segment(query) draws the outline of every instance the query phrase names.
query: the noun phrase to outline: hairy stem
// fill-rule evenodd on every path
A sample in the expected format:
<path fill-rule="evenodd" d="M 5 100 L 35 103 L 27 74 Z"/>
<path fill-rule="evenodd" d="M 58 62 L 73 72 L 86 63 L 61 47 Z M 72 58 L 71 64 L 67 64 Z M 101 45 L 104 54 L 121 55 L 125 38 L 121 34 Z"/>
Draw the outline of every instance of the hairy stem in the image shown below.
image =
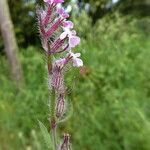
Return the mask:
<path fill-rule="evenodd" d="M 53 144 L 53 149 L 56 150 L 57 149 L 57 145 L 56 130 L 56 121 L 55 106 L 55 100 L 56 94 L 55 96 L 55 91 L 53 88 L 52 90 L 51 105 L 51 115 L 50 113 L 51 117 L 51 133 Z"/>
<path fill-rule="evenodd" d="M 50 103 L 50 117 L 51 117 L 50 121 L 51 129 L 51 133 L 50 131 L 51 135 L 53 144 L 53 150 L 57 150 L 57 145 L 56 130 L 56 118 L 55 109 L 55 105 L 56 101 L 55 103 L 56 97 L 55 99 L 56 95 L 55 90 L 52 86 L 52 93 Z M 47 57 L 47 61 L 48 73 L 49 77 L 51 76 L 52 72 L 52 64 L 51 55 L 48 54 Z"/>
<path fill-rule="evenodd" d="M 56 127 L 52 129 L 51 132 L 52 139 L 53 143 L 53 150 L 57 150 L 57 144 L 56 131 Z"/>

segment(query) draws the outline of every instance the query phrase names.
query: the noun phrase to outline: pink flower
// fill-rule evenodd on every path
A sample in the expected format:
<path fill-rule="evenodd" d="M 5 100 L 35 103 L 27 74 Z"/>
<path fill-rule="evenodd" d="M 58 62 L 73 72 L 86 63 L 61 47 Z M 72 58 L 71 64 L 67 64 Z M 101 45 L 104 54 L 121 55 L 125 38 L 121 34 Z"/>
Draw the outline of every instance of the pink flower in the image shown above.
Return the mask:
<path fill-rule="evenodd" d="M 71 36 L 69 39 L 69 44 L 70 48 L 73 48 L 80 43 L 80 38 L 77 36 Z"/>
<path fill-rule="evenodd" d="M 65 19 L 69 17 L 69 14 L 66 12 L 65 12 L 64 8 L 57 8 L 57 12 L 61 17 L 61 18 Z"/>
<path fill-rule="evenodd" d="M 69 21 L 64 21 L 63 23 L 63 27 L 72 28 L 73 28 L 74 25 L 73 22 Z"/>
<path fill-rule="evenodd" d="M 64 32 L 60 35 L 60 39 L 63 39 L 67 37 L 68 35 L 69 41 L 69 47 L 72 48 L 73 48 L 80 43 L 80 39 L 77 35 L 76 37 L 76 32 L 77 31 L 73 30 L 72 31 L 67 27 L 62 29 L 64 29 Z"/>
<path fill-rule="evenodd" d="M 56 4 L 64 2 L 64 0 L 45 0 L 43 1 L 50 4 L 54 4 L 52 3 Z"/>
<path fill-rule="evenodd" d="M 68 37 L 72 35 L 72 33 L 68 28 L 64 28 L 64 32 L 62 34 L 61 32 L 60 39 L 63 39 L 67 37 L 68 35 Z"/>
<path fill-rule="evenodd" d="M 71 52 L 69 53 L 70 57 L 72 57 L 73 66 L 75 67 L 79 67 L 83 66 L 83 61 L 79 58 L 81 55 L 82 54 L 78 53 L 75 54 Z"/>
<path fill-rule="evenodd" d="M 66 63 L 67 63 L 66 58 L 61 58 L 59 59 L 54 62 L 56 66 L 62 69 Z"/>

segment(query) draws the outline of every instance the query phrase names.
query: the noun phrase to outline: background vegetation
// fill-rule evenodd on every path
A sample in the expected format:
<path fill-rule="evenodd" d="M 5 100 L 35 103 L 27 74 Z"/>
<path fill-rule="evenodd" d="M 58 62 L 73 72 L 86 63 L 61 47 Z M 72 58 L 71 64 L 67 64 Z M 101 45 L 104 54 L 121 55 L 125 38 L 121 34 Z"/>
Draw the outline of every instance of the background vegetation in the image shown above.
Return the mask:
<path fill-rule="evenodd" d="M 61 126 L 62 131 L 70 132 L 72 136 L 73 149 L 78 150 L 150 150 L 150 68 L 150 53 L 149 49 L 150 45 L 150 15 L 148 9 L 150 8 L 149 1 L 145 0 L 141 1 L 135 0 L 121 0 L 114 3 L 108 0 L 86 0 L 75 3 L 68 1 L 65 4 L 66 7 L 69 3 L 72 7 L 73 11 L 71 18 L 75 23 L 75 27 L 82 39 L 81 45 L 77 48 L 82 54 L 85 66 L 76 70 L 67 76 L 67 83 L 70 88 L 67 99 L 69 104 L 72 103 L 73 107 L 73 112 L 71 118 L 67 120 L 66 124 Z M 23 1 L 9 0 L 9 4 L 11 13 L 15 28 L 16 35 L 20 48 L 19 55 L 23 69 L 25 81 L 24 87 L 20 89 L 17 88 L 10 77 L 9 65 L 3 50 L 3 43 L 0 41 L 0 101 L 0 150 L 42 150 L 46 149 L 38 124 L 38 120 L 47 123 L 48 113 L 48 96 L 44 58 L 38 37 L 34 11 L 35 1 Z"/>

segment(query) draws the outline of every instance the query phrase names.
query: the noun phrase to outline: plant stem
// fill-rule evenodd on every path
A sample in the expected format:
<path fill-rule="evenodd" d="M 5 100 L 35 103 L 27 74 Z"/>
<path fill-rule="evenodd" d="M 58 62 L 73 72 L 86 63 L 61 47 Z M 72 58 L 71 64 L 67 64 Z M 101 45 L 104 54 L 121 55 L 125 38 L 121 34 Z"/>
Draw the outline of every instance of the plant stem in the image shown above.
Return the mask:
<path fill-rule="evenodd" d="M 51 133 L 53 144 L 53 149 L 56 150 L 57 150 L 57 144 L 56 131 L 56 126 L 57 128 L 56 123 L 55 106 L 55 100 L 56 94 L 55 96 L 55 91 L 53 88 L 52 90 L 51 105 Z"/>
<path fill-rule="evenodd" d="M 50 103 L 50 117 L 51 117 L 50 121 L 51 129 L 51 134 L 53 145 L 53 150 L 57 150 L 57 145 L 56 130 L 56 118 L 55 109 L 55 105 L 56 101 L 55 103 L 56 97 L 55 89 L 52 87 L 52 93 Z M 52 64 L 51 55 L 48 54 L 47 57 L 47 63 L 48 71 L 48 75 L 51 76 L 52 72 Z"/>
<path fill-rule="evenodd" d="M 57 150 L 57 145 L 56 132 L 56 127 L 52 129 L 51 132 L 53 143 L 53 149 L 56 150 Z"/>

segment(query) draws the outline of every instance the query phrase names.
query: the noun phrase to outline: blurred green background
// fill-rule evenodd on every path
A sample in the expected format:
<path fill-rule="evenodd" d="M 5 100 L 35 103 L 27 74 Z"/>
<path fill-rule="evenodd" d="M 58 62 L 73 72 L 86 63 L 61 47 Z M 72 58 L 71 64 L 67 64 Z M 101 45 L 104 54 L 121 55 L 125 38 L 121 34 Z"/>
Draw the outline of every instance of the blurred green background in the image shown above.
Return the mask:
<path fill-rule="evenodd" d="M 72 135 L 71 139 L 74 150 L 150 150 L 150 0 L 107 0 L 66 0 L 64 6 L 68 11 L 72 10 L 70 19 L 75 22 L 75 28 L 81 38 L 81 43 L 75 50 L 82 52 L 82 57 L 85 66 L 80 69 L 75 69 L 67 74 L 67 84 L 70 89 L 67 98 L 73 105 L 73 112 L 70 119 L 60 125 L 60 133 L 64 132 L 68 132 Z M 0 35 L 0 150 L 46 150 L 46 148 L 38 124 L 38 120 L 42 121 L 48 128 L 48 101 L 49 97 L 47 88 L 45 64 L 43 52 L 41 46 L 36 24 L 35 7 L 36 3 L 42 3 L 42 1 L 30 0 L 7 0 L 10 8 L 11 15 L 14 25 L 17 40 L 19 47 L 19 56 L 23 70 L 25 81 L 25 86 L 19 90 L 11 78 L 8 61 L 4 51 L 3 39 Z"/>

